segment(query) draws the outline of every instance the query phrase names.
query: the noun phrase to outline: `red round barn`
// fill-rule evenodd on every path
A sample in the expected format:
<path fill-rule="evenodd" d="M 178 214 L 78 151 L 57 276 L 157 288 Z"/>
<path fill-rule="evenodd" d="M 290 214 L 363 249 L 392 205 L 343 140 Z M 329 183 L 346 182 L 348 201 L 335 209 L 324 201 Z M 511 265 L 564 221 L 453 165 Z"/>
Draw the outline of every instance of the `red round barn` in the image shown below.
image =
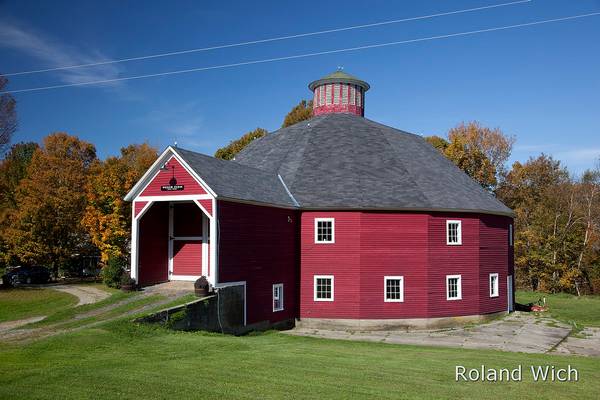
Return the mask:
<path fill-rule="evenodd" d="M 134 201 L 132 275 L 145 284 L 171 279 L 194 279 L 204 274 L 214 286 L 244 283 L 247 324 L 294 320 L 306 326 L 331 326 L 362 329 L 378 329 L 395 326 L 433 326 L 479 318 L 491 314 L 513 310 L 513 212 L 433 148 L 423 138 L 364 118 L 366 83 L 339 70 L 308 85 L 313 92 L 313 117 L 254 141 L 228 162 L 179 148 L 167 148 L 158 162 L 127 196 Z M 174 178 L 185 185 L 169 185 L 182 190 L 161 191 L 162 185 Z M 178 236 L 178 229 L 187 232 Z"/>

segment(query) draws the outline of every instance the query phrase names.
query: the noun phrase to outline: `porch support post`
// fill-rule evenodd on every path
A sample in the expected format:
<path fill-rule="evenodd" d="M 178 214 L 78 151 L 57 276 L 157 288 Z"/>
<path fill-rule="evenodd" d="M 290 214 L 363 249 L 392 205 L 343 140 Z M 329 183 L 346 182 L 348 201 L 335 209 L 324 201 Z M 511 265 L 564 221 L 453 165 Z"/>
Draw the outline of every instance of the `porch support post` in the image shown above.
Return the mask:
<path fill-rule="evenodd" d="M 209 219 L 206 214 L 205 215 L 203 211 L 202 216 L 202 276 L 208 276 L 209 266 L 209 256 L 208 258 L 209 250 L 208 238 L 209 232 L 208 233 L 209 226 Z"/>
<path fill-rule="evenodd" d="M 210 248 L 210 275 L 208 278 L 209 282 L 214 286 L 218 285 L 218 281 L 217 248 L 218 237 L 217 230 L 217 201 L 214 197 L 212 200 L 212 218 L 210 218 L 210 244 L 209 242 Z"/>
<path fill-rule="evenodd" d="M 130 246 L 131 246 L 130 269 L 130 277 L 138 282 L 138 252 L 139 242 L 138 237 L 139 221 L 136 217 L 135 212 L 135 202 L 132 202 L 132 209 L 131 232 L 131 241 Z"/>

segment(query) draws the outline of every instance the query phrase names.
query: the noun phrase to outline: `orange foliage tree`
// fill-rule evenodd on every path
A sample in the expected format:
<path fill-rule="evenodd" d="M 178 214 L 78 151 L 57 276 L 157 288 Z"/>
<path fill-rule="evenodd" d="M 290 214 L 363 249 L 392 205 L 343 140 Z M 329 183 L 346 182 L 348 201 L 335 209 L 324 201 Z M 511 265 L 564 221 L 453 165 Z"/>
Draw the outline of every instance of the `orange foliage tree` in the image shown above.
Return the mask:
<path fill-rule="evenodd" d="M 92 242 L 100 251 L 102 261 L 106 262 L 110 257 L 126 257 L 129 252 L 131 219 L 131 205 L 123 200 L 127 193 L 157 158 L 157 150 L 147 144 L 127 146 L 121 149 L 120 157 L 110 157 L 103 161 L 96 161 L 92 166 L 86 189 L 87 205 L 82 222 Z"/>
<path fill-rule="evenodd" d="M 16 190 L 16 198 L 17 208 L 11 217 L 12 223 L 4 233 L 4 237 L 12 254 L 23 262 L 45 264 L 53 267 L 56 275 L 60 266 L 64 265 L 72 256 L 80 252 L 88 243 L 81 221 L 86 205 L 86 181 L 89 169 L 96 159 L 95 146 L 65 133 L 54 133 L 45 138 L 41 147 L 35 150 L 27 170 L 26 177 L 21 180 Z"/>

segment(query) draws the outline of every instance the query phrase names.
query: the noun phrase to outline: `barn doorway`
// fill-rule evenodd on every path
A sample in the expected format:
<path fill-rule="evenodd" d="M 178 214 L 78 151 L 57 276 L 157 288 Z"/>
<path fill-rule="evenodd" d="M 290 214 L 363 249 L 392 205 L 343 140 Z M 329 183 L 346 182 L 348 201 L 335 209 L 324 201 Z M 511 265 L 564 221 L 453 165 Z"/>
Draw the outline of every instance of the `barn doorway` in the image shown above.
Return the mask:
<path fill-rule="evenodd" d="M 170 279 L 193 277 L 202 275 L 202 268 L 206 256 L 208 240 L 208 231 L 206 222 L 206 218 L 198 206 L 193 202 L 171 202 L 170 206 L 169 247 L 169 275 Z"/>
<path fill-rule="evenodd" d="M 195 200 L 177 200 L 175 201 L 155 201 L 148 205 L 139 217 L 138 248 L 136 277 L 140 285 L 146 286 L 168 281 L 193 281 L 203 275 L 209 276 L 210 219 Z"/>

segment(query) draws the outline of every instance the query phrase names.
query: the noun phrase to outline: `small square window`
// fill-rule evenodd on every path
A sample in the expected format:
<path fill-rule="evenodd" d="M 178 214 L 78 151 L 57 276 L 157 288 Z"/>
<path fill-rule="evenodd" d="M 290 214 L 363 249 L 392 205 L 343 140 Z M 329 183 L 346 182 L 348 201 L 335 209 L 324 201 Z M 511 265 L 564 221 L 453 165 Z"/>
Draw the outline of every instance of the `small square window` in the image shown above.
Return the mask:
<path fill-rule="evenodd" d="M 334 234 L 334 218 L 316 218 L 315 221 L 315 243 L 335 243 Z"/>
<path fill-rule="evenodd" d="M 489 283 L 490 297 L 498 297 L 499 295 L 499 282 L 498 273 L 491 273 L 489 276 Z"/>
<path fill-rule="evenodd" d="M 446 220 L 447 234 L 447 245 L 462 245 L 462 232 L 461 221 Z"/>
<path fill-rule="evenodd" d="M 281 284 L 274 284 L 273 287 L 273 310 L 274 312 L 278 311 L 282 311 L 284 309 L 283 296 L 283 284 L 279 283 Z"/>
<path fill-rule="evenodd" d="M 461 279 L 461 275 L 447 275 L 446 278 L 447 300 L 462 300 Z"/>
<path fill-rule="evenodd" d="M 387 302 L 403 302 L 403 291 L 404 287 L 403 282 L 403 276 L 385 276 L 384 279 L 384 294 L 385 292 L 384 301 Z"/>
<path fill-rule="evenodd" d="M 330 275 L 325 276 L 323 275 L 315 275 L 314 278 L 314 301 L 334 301 L 334 277 Z"/>

